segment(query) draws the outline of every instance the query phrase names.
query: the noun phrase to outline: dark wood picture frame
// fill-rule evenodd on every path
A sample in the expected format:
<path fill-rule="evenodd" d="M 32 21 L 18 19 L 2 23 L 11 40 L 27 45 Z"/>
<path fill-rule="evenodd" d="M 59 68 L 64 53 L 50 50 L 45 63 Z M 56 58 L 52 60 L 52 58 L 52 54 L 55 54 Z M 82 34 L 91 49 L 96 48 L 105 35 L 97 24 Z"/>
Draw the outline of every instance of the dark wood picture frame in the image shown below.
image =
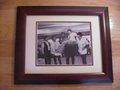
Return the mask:
<path fill-rule="evenodd" d="M 17 27 L 16 34 L 16 38 L 15 57 L 15 79 L 15 84 L 62 84 L 81 83 L 86 83 L 93 82 L 98 83 L 109 82 L 113 82 L 113 78 L 112 63 L 112 56 L 111 45 L 110 32 L 109 23 L 108 8 L 106 7 L 81 7 L 71 6 L 73 7 L 67 6 L 45 6 L 19 6 L 17 9 L 17 20 L 16 29 Z M 75 15 L 80 16 L 78 15 L 89 16 L 99 16 L 100 24 L 100 33 L 102 57 L 102 66 L 103 74 L 85 73 L 86 74 L 82 73 L 72 74 L 73 73 L 67 74 L 29 74 L 25 74 L 25 45 L 26 39 L 25 41 L 26 31 L 26 16 L 29 15 L 68 15 L 70 16 Z"/>

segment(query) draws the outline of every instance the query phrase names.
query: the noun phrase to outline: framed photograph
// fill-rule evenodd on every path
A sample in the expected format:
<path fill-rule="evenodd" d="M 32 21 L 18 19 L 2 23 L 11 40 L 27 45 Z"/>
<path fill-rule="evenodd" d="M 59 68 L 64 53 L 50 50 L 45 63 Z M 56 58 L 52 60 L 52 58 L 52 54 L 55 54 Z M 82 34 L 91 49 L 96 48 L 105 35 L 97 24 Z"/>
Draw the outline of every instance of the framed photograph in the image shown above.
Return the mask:
<path fill-rule="evenodd" d="M 113 82 L 112 61 L 111 43 L 110 36 L 108 9 L 107 7 L 81 7 L 71 6 L 73 7 L 67 6 L 37 6 L 39 7 L 33 6 L 19 6 L 17 9 L 16 39 L 15 58 L 15 84 L 62 84 L 85 83 L 90 83 Z"/>

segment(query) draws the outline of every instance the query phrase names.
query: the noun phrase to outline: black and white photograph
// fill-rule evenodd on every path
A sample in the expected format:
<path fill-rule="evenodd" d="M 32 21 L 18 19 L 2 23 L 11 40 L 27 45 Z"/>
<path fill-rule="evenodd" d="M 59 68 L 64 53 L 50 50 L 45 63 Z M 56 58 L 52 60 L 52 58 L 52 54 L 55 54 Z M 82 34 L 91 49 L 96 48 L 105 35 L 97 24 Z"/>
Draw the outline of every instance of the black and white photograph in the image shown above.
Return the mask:
<path fill-rule="evenodd" d="M 93 65 L 92 54 L 92 50 L 91 37 L 92 39 L 91 32 L 91 23 L 89 22 L 41 22 L 37 21 L 36 24 L 36 29 L 37 27 L 36 34 L 36 66 L 45 65 L 60 65 L 58 66 L 67 65 Z"/>

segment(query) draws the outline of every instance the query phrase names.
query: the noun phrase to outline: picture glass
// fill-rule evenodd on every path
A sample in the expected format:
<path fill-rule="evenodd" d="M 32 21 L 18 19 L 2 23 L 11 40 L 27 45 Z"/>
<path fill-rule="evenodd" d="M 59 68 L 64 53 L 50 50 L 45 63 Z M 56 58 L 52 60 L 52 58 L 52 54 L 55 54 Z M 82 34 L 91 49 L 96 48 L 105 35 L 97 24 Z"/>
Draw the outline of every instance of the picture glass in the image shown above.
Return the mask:
<path fill-rule="evenodd" d="M 34 16 L 30 15 L 32 16 L 27 16 L 26 21 L 26 40 L 25 59 L 25 73 L 36 73 L 34 74 L 45 73 L 72 73 L 102 73 L 102 63 L 101 50 L 99 21 L 99 17 L 97 16 Z"/>
<path fill-rule="evenodd" d="M 50 22 L 46 21 L 42 22 L 41 21 L 37 21 L 36 24 L 36 45 L 37 43 L 36 52 L 36 66 L 47 65 L 51 66 L 56 65 L 62 66 L 63 65 L 93 65 L 92 52 L 92 46 L 91 39 L 92 41 L 91 30 L 91 22 L 77 22 L 71 21 L 73 22 L 62 21 L 58 21 Z"/>

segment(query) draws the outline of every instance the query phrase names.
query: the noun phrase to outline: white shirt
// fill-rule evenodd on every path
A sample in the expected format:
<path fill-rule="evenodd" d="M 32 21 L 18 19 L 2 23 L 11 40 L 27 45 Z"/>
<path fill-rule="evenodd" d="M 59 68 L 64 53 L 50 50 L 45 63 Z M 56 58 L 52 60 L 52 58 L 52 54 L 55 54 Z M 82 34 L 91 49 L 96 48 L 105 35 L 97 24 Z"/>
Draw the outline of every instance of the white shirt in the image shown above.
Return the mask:
<path fill-rule="evenodd" d="M 85 37 L 82 36 L 81 40 L 77 40 L 79 50 L 78 48 L 78 52 L 82 55 L 87 54 L 87 48 L 83 48 L 87 45 L 88 45 L 88 42 Z"/>
<path fill-rule="evenodd" d="M 58 40 L 56 38 L 56 41 L 51 40 L 49 41 L 50 43 L 51 49 L 51 53 L 55 55 L 62 55 L 59 53 L 55 51 L 58 49 L 58 48 L 60 44 Z"/>
<path fill-rule="evenodd" d="M 72 41 L 76 41 L 77 35 L 77 33 L 73 32 L 68 36 L 68 39 Z"/>

